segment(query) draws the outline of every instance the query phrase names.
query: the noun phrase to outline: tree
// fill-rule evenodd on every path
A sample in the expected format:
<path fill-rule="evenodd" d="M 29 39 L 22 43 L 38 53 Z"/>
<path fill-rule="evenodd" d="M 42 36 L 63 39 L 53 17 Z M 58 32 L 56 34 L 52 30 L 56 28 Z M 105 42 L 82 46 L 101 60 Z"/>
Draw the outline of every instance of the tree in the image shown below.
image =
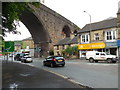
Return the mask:
<path fill-rule="evenodd" d="M 70 56 L 72 53 L 72 47 L 68 46 L 65 50 L 66 53 Z"/>
<path fill-rule="evenodd" d="M 78 46 L 73 46 L 72 49 L 72 54 L 77 56 L 78 58 L 78 51 L 79 53 Z"/>
<path fill-rule="evenodd" d="M 74 55 L 78 57 L 78 53 L 79 49 L 78 51 L 78 46 L 68 46 L 64 51 L 63 49 L 62 53 L 66 54 L 64 55 L 70 57 Z"/>
<path fill-rule="evenodd" d="M 14 21 L 19 21 L 20 19 L 20 17 L 23 11 L 33 11 L 29 8 L 29 4 L 31 4 L 37 7 L 41 6 L 40 5 L 40 3 L 38 2 L 3 2 L 2 5 L 2 26 L 1 24 L 3 33 L 1 34 L 5 35 L 5 32 L 13 32 L 14 34 L 18 33 L 16 30 L 16 26 L 20 23 Z"/>
<path fill-rule="evenodd" d="M 52 48 L 49 52 L 49 55 L 54 55 L 54 52 Z"/>

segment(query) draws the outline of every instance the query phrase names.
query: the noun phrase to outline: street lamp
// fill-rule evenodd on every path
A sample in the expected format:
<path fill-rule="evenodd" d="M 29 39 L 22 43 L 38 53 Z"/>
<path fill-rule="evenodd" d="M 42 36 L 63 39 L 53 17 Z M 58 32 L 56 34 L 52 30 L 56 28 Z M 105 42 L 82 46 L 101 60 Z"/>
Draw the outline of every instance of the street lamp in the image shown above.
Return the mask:
<path fill-rule="evenodd" d="M 84 11 L 82 11 L 88 14 L 90 18 L 90 43 L 91 41 L 91 16 L 88 12 Z"/>

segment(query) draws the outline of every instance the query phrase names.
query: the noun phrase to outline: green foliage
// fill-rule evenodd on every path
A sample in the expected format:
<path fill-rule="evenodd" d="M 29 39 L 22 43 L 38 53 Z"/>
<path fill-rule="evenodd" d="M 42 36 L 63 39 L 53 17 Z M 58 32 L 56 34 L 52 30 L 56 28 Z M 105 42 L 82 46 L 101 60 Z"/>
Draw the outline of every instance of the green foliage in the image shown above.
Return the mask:
<path fill-rule="evenodd" d="M 78 51 L 78 46 L 69 46 L 64 50 L 61 52 L 63 53 L 67 56 L 75 55 L 78 56 L 78 53 L 79 49 Z"/>
<path fill-rule="evenodd" d="M 65 54 L 66 53 L 70 55 L 72 54 L 72 47 L 68 46 L 65 50 Z"/>
<path fill-rule="evenodd" d="M 72 48 L 72 52 L 77 53 L 78 53 L 79 49 L 78 51 L 78 46 L 73 46 Z"/>
<path fill-rule="evenodd" d="M 40 3 L 36 2 L 31 3 L 27 2 L 3 2 L 2 5 L 2 18 L 3 16 L 2 21 L 2 25 L 3 29 L 2 27 L 3 33 L 4 35 L 4 32 L 11 32 L 11 31 L 15 33 L 16 34 L 15 30 L 16 32 L 16 23 L 13 21 L 17 20 L 17 21 L 21 18 L 19 18 L 21 15 L 23 11 L 27 11 L 30 10 L 28 11 L 32 10 L 29 8 L 28 4 L 31 4 L 37 7 L 41 6 L 40 5 Z"/>
<path fill-rule="evenodd" d="M 49 52 L 50 55 L 54 55 L 54 51 L 51 49 Z"/>

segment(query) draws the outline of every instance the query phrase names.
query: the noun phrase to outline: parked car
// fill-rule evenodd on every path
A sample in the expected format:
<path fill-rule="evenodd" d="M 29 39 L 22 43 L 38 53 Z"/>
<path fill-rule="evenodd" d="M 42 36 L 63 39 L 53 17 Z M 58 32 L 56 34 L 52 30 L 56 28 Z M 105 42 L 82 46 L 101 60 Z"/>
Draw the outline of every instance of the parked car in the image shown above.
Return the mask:
<path fill-rule="evenodd" d="M 114 55 L 108 54 L 104 52 L 92 51 L 88 51 L 86 54 L 86 59 L 90 61 L 88 62 L 94 62 L 103 61 L 107 61 L 109 63 L 114 62 L 112 63 L 116 63 L 118 59 L 119 58 Z"/>
<path fill-rule="evenodd" d="M 25 55 L 21 57 L 21 62 L 25 62 L 23 63 L 29 62 L 33 62 L 33 60 L 31 56 L 29 55 Z"/>
<path fill-rule="evenodd" d="M 49 66 L 53 67 L 58 66 L 63 66 L 64 68 L 65 64 L 65 59 L 61 56 L 48 56 L 44 62 L 43 60 L 43 65 L 45 66 Z"/>
<path fill-rule="evenodd" d="M 25 55 L 22 53 L 17 53 L 14 58 L 14 60 L 19 61 L 21 61 L 21 57 Z"/>
<path fill-rule="evenodd" d="M 9 56 L 9 57 L 13 57 L 14 53 L 10 53 Z"/>

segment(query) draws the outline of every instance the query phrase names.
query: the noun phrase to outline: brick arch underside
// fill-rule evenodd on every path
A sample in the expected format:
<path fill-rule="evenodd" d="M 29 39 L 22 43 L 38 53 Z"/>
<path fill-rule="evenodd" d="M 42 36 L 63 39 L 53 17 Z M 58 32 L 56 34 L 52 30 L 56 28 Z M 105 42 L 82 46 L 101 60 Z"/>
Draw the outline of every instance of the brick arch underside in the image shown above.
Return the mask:
<path fill-rule="evenodd" d="M 37 47 L 43 48 L 41 49 L 45 52 L 42 53 L 45 55 L 47 52 L 49 48 L 49 44 L 51 41 L 51 40 L 48 33 L 45 29 L 41 22 L 40 23 L 40 19 L 39 21 L 38 18 L 32 13 L 28 12 L 24 12 L 21 17 L 22 18 L 20 18 L 22 23 L 26 26 L 30 33 L 31 33 L 34 43 L 38 45 Z"/>
<path fill-rule="evenodd" d="M 30 13 L 27 12 L 25 13 L 23 13 L 21 17 L 21 20 L 22 22 L 27 28 L 30 32 L 33 38 L 35 44 L 36 43 L 45 43 L 50 41 L 49 35 L 48 32 L 47 32 L 42 24 L 34 14 L 29 12 Z"/>

